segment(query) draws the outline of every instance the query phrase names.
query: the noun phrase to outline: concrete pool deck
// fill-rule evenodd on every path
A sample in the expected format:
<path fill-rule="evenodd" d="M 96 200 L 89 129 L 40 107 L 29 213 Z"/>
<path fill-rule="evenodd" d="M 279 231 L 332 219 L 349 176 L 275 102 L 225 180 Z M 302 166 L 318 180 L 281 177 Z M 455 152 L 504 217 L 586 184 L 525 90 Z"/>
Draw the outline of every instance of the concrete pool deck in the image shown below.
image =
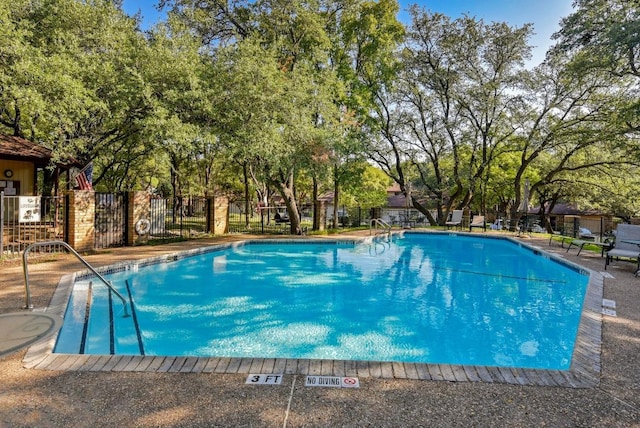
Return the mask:
<path fill-rule="evenodd" d="M 452 374 L 457 382 L 442 380 L 421 380 L 426 374 L 395 365 L 377 368 L 331 366 L 331 373 L 359 376 L 360 389 L 305 387 L 302 372 L 285 368 L 282 385 L 244 385 L 248 372 L 263 372 L 277 363 L 266 361 L 237 362 L 236 373 L 226 373 L 231 363 L 219 361 L 198 373 L 185 373 L 185 367 L 196 367 L 199 361 L 158 363 L 162 370 L 142 371 L 141 361 L 120 362 L 119 370 L 129 364 L 132 371 L 114 371 L 116 362 L 86 364 L 90 357 L 83 355 L 85 370 L 70 370 L 79 360 L 61 361 L 47 370 L 30 369 L 25 349 L 0 357 L 0 426 L 107 426 L 419 426 L 640 426 L 640 280 L 633 275 L 634 264 L 617 262 L 607 270 L 616 278 L 603 278 L 604 298 L 615 301 L 617 317 L 603 316 L 599 379 L 575 389 L 561 379 L 539 384 L 557 386 L 535 386 L 528 382 L 503 383 L 504 373 L 477 382 L 465 381 L 475 376 L 464 371 Z M 84 269 L 79 262 L 67 256 L 59 256 L 56 261 L 30 264 L 31 292 L 36 311 L 48 306 L 62 275 Z M 121 248 L 86 257 L 95 266 L 153 257 L 231 240 L 247 239 L 239 236 L 150 247 Z M 4 264 L 0 277 L 0 314 L 18 312 L 24 303 L 24 282 L 21 264 Z M 604 271 L 604 260 L 599 253 L 568 251 L 557 244 L 549 247 L 547 238 L 521 240 L 596 272 Z M 307 368 L 309 374 L 326 374 L 321 361 L 317 366 Z M 432 379 L 449 379 L 441 371 Z M 593 340 L 597 341 L 599 334 L 593 333 Z M 96 371 L 99 366 L 110 371 Z M 392 376 L 382 376 L 389 369 Z"/>

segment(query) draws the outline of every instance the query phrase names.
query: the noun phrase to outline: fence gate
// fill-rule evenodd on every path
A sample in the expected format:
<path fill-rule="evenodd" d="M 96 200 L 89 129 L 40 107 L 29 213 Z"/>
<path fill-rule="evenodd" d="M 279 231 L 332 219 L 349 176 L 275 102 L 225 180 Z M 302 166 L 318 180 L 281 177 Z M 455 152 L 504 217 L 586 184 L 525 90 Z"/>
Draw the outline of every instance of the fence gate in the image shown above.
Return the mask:
<path fill-rule="evenodd" d="M 65 205 L 66 197 L 62 196 L 49 197 L 37 196 L 5 196 L 4 192 L 0 192 L 0 258 L 12 258 L 19 257 L 21 251 L 31 244 L 37 242 L 65 239 Z M 48 249 L 40 248 L 39 252 L 45 252 L 57 251 L 54 249 Z"/>
<path fill-rule="evenodd" d="M 126 193 L 101 193 L 95 192 L 95 248 L 99 249 L 122 246 L 126 246 L 127 226 L 127 200 Z"/>

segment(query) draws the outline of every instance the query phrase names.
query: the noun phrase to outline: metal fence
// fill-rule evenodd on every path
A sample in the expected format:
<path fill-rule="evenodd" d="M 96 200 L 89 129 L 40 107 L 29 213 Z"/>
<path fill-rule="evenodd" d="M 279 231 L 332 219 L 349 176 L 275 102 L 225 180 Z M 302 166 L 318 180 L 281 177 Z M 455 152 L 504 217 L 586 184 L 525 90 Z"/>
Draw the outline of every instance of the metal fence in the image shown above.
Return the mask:
<path fill-rule="evenodd" d="M 603 216 L 593 216 L 589 217 L 583 216 L 564 216 L 564 221 L 557 225 L 557 228 L 563 235 L 575 237 L 581 237 L 581 235 L 585 234 L 596 237 L 600 242 L 610 235 L 614 227 L 612 218 Z"/>
<path fill-rule="evenodd" d="M 101 249 L 126 245 L 127 229 L 127 204 L 128 199 L 126 193 L 101 193 L 95 192 L 95 241 L 94 245 L 96 249 Z"/>
<path fill-rule="evenodd" d="M 163 240 L 181 238 L 194 238 L 209 233 L 208 218 L 207 218 L 209 199 L 202 197 L 186 197 L 169 199 L 157 198 L 152 198 L 150 208 L 150 227 L 149 238 Z"/>
<path fill-rule="evenodd" d="M 237 200 L 229 203 L 228 213 L 229 217 L 229 222 L 228 226 L 229 233 L 277 234 L 286 234 L 290 233 L 290 224 L 286 209 L 285 207 L 269 207 L 259 206 L 254 202 L 250 202 L 248 211 L 245 200 Z"/>
<path fill-rule="evenodd" d="M 372 218 L 371 210 L 355 207 L 339 206 L 337 211 L 338 225 L 339 228 L 344 227 L 357 227 L 369 225 Z M 329 207 L 326 214 L 326 228 L 332 228 L 334 223 L 333 207 Z M 403 219 L 402 214 L 399 219 Z M 396 220 L 392 221 L 396 223 Z"/>
<path fill-rule="evenodd" d="M 229 203 L 229 233 L 279 234 L 290 234 L 290 227 L 286 206 L 260 206 L 253 201 L 247 205 L 243 199 Z M 338 212 L 338 227 L 356 227 L 369 224 L 370 218 L 369 210 L 363 210 L 358 207 L 349 208 L 341 206 Z M 303 205 L 300 211 L 301 225 L 302 230 L 312 230 L 313 224 L 313 209 L 311 205 Z M 333 210 L 329 209 L 325 214 L 325 229 L 333 227 Z"/>
<path fill-rule="evenodd" d="M 209 232 L 207 215 L 209 201 L 203 197 L 185 197 L 183 198 L 152 198 L 149 207 L 149 240 L 189 239 L 197 237 Z M 128 225 L 128 197 L 126 193 L 95 193 L 95 200 L 96 211 L 95 218 L 95 248 L 107 248 L 127 245 Z"/>
<path fill-rule="evenodd" d="M 0 234 L 2 238 L 0 242 L 0 258 L 13 258 L 18 257 L 21 251 L 31 244 L 37 242 L 56 240 L 66 240 L 66 196 L 49 197 L 37 196 L 6 196 L 0 191 Z M 45 247 L 38 248 L 38 252 L 56 252 L 61 250 L 57 247 Z"/>

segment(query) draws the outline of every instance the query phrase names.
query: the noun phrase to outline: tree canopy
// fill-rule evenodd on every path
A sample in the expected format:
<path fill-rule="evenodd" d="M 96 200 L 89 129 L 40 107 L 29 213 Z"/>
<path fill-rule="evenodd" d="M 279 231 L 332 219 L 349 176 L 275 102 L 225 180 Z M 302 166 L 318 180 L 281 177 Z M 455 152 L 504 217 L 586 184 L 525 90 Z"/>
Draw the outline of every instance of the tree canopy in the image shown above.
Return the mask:
<path fill-rule="evenodd" d="M 147 189 L 167 196 L 229 194 L 245 200 L 279 197 L 289 212 L 292 233 L 299 233 L 301 202 L 312 203 L 324 192 L 331 192 L 335 199 L 367 207 L 384 202 L 383 173 L 434 223 L 442 223 L 452 209 L 466 208 L 483 213 L 501 211 L 517 217 L 525 180 L 529 181 L 536 204 L 550 204 L 562 200 L 630 216 L 639 214 L 629 195 L 638 191 L 639 71 L 639 1 L 576 0 L 574 12 L 563 19 L 554 45 L 543 64 L 526 70 L 532 25 L 516 27 L 466 16 L 455 19 L 418 7 L 411 8 L 411 21 L 405 25 L 397 19 L 399 8 L 396 0 L 310 0 L 218 1 L 168 0 L 160 2 L 169 17 L 146 32 L 112 0 L 10 0 L 0 4 L 0 124 L 2 133 L 26 137 L 54 150 L 56 161 L 70 158 L 95 165 L 94 185 L 105 190 Z"/>

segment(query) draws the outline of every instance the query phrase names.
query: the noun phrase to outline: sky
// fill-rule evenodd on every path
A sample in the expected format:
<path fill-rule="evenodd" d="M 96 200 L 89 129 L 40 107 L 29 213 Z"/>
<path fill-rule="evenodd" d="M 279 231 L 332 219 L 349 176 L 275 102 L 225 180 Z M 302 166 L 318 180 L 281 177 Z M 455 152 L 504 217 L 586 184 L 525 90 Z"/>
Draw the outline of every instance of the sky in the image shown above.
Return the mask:
<path fill-rule="evenodd" d="M 417 4 L 433 12 L 438 12 L 446 15 L 454 19 L 465 14 L 488 22 L 506 22 L 513 26 L 521 26 L 526 23 L 534 23 L 534 34 L 530 40 L 530 44 L 534 47 L 532 53 L 533 59 L 527 64 L 533 67 L 542 61 L 547 50 L 553 43 L 550 36 L 559 29 L 559 20 L 572 12 L 572 0 L 399 0 L 401 11 L 399 19 L 408 24 L 409 16 L 407 10 L 410 5 Z M 164 13 L 158 12 L 155 8 L 156 0 L 123 0 L 123 8 L 127 14 L 132 15 L 140 11 L 143 17 L 143 28 L 148 28 L 160 20 L 164 19 Z"/>

